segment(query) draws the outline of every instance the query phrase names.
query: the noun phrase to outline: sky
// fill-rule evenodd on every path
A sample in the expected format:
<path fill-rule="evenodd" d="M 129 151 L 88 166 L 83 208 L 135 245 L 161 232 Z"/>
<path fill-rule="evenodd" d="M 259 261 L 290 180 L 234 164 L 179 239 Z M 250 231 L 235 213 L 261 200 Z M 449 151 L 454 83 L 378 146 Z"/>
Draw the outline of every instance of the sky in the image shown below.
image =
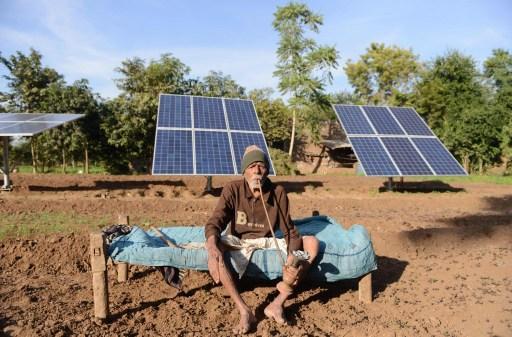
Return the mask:
<path fill-rule="evenodd" d="M 31 47 L 43 54 L 43 64 L 61 73 L 68 84 L 82 78 L 88 79 L 93 90 L 105 98 L 113 98 L 119 94 L 114 81 L 119 75 L 115 70 L 126 59 L 139 57 L 147 61 L 159 59 L 162 54 L 171 53 L 192 69 L 190 77 L 203 77 L 211 70 L 220 71 L 248 89 L 268 87 L 277 88 L 278 79 L 273 76 L 279 37 L 272 27 L 273 15 L 278 6 L 285 6 L 289 1 L 209 0 L 196 1 L 152 0 L 111 0 L 0 0 L 0 52 L 5 58 L 19 51 L 28 54 Z M 512 0 L 379 0 L 371 1 L 360 0 L 316 1 L 304 1 L 312 11 L 322 15 L 324 20 L 319 33 L 312 36 L 318 43 L 335 47 L 340 54 L 339 67 L 334 72 L 334 81 L 328 88 L 328 92 L 353 91 L 342 68 L 348 60 L 357 61 L 373 41 L 412 50 L 423 61 L 429 61 L 454 49 L 474 58 L 480 68 L 496 47 L 512 51 Z M 0 78 L 0 91 L 7 91 L 7 81 Z M 7 70 L 0 65 L 0 75 L 7 75 Z"/>

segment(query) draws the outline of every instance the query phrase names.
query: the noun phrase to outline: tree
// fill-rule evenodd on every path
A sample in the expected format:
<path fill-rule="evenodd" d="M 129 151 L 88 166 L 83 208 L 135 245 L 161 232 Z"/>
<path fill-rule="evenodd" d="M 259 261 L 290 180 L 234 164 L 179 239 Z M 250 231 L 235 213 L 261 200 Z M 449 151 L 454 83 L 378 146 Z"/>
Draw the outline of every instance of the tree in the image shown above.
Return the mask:
<path fill-rule="evenodd" d="M 241 86 L 232 79 L 230 75 L 223 75 L 223 72 L 210 71 L 203 79 L 199 84 L 201 90 L 199 94 L 204 96 L 217 97 L 222 97 L 241 98 L 245 97 L 245 88 Z"/>
<path fill-rule="evenodd" d="M 338 53 L 334 47 L 320 46 L 311 38 L 305 36 L 308 30 L 316 34 L 323 23 L 322 16 L 311 11 L 305 4 L 292 2 L 278 9 L 274 14 L 273 28 L 280 34 L 280 40 L 277 52 L 278 60 L 274 74 L 279 80 L 278 88 L 282 94 L 290 95 L 289 103 L 292 110 L 292 127 L 289 156 L 292 157 L 297 124 L 304 123 L 312 132 L 313 136 L 317 135 L 318 120 L 323 118 L 331 113 L 328 98 L 324 93 L 325 85 L 332 82 L 332 75 L 331 71 L 337 67 Z"/>
<path fill-rule="evenodd" d="M 147 66 L 144 60 L 137 58 L 129 59 L 122 62 L 122 66 L 116 69 L 122 76 L 116 80 L 118 88 L 122 91 L 120 96 L 108 102 L 107 108 L 111 113 L 107 115 L 102 124 L 102 129 L 108 136 L 108 143 L 115 148 L 119 156 L 119 161 L 106 163 L 116 172 L 128 169 L 133 172 L 150 171 L 156 126 L 156 117 L 158 105 L 158 98 L 160 93 L 167 93 L 182 94 L 190 92 L 189 82 L 184 78 L 191 70 L 178 59 L 169 54 L 163 54 L 159 60 L 151 60 Z"/>
<path fill-rule="evenodd" d="M 438 57 L 428 64 L 416 88 L 414 101 L 419 113 L 425 116 L 430 126 L 457 158 L 461 159 L 467 171 L 471 171 L 473 167 L 479 167 L 481 173 L 488 164 L 496 163 L 499 146 L 499 139 L 500 121 L 489 107 L 489 93 L 482 84 L 480 75 L 472 58 L 461 54 L 457 51 L 450 51 L 444 56 Z"/>
<path fill-rule="evenodd" d="M 501 144 L 502 156 L 505 168 L 506 170 L 512 162 L 512 55 L 508 51 L 501 49 L 495 49 L 490 57 L 484 63 L 484 75 L 490 80 L 494 96 L 492 102 L 492 109 L 501 121 L 502 128 L 501 133 Z"/>
<path fill-rule="evenodd" d="M 10 91 L 2 94 L 2 99 L 6 101 L 8 109 L 13 112 L 23 112 L 32 113 L 41 111 L 47 96 L 47 90 L 52 84 L 59 85 L 63 84 L 62 76 L 53 69 L 42 66 L 42 54 L 31 48 L 28 56 L 19 51 L 7 58 L 0 55 L 0 63 L 6 67 L 10 74 L 2 76 L 7 80 Z M 37 161 L 37 151 L 38 137 L 31 137 L 31 148 L 33 172 L 36 173 Z"/>
<path fill-rule="evenodd" d="M 289 110 L 281 99 L 272 99 L 273 90 L 270 88 L 266 88 L 262 89 L 256 89 L 249 92 L 249 97 L 254 103 L 260 122 L 262 129 L 269 146 L 277 149 L 284 150 L 286 145 L 288 145 L 290 141 L 290 135 L 289 131 L 291 123 L 291 115 Z"/>
<path fill-rule="evenodd" d="M 408 97 L 412 92 L 420 69 L 420 65 L 417 60 L 419 58 L 413 54 L 412 50 L 403 49 L 396 46 L 387 47 L 383 44 L 376 43 L 372 43 L 365 54 L 361 55 L 360 61 L 354 62 L 349 59 L 344 69 L 350 83 L 355 88 L 355 92 L 366 104 L 385 105 L 402 105 L 407 101 Z"/>

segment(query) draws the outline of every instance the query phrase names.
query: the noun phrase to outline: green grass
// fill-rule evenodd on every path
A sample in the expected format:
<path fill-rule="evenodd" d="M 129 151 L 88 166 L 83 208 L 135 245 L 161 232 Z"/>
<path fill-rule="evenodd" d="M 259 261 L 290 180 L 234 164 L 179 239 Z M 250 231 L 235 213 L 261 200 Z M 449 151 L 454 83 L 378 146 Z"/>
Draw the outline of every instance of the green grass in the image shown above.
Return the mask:
<path fill-rule="evenodd" d="M 89 173 L 92 174 L 102 174 L 106 173 L 106 170 L 101 166 L 91 166 L 93 165 L 89 166 Z M 79 172 L 83 172 L 84 170 L 82 165 L 74 167 L 68 166 L 66 169 L 66 173 L 69 174 L 79 174 Z M 23 173 L 32 173 L 32 166 L 28 165 L 19 165 L 21 166 L 17 166 L 18 172 Z M 60 167 L 51 167 L 49 168 L 45 168 L 45 172 L 43 173 L 54 173 L 61 174 L 62 172 L 62 168 Z"/>
<path fill-rule="evenodd" d="M 29 237 L 35 235 L 58 233 L 66 233 L 86 231 L 100 228 L 108 224 L 108 219 L 74 215 L 62 212 L 43 212 L 39 213 L 7 214 L 1 214 L 0 221 L 0 240 L 12 237 Z"/>

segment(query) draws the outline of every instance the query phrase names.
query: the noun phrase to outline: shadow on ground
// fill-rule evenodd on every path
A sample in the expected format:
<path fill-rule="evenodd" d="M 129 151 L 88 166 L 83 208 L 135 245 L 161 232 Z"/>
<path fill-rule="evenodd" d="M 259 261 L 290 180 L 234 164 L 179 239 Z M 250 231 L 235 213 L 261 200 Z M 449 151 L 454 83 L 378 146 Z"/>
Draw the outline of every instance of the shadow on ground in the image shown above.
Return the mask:
<path fill-rule="evenodd" d="M 438 180 L 431 181 L 405 182 L 393 181 L 391 191 L 401 193 L 429 193 L 436 192 L 440 193 L 451 192 L 465 192 L 465 188 L 460 188 L 454 187 L 442 181 Z M 383 186 L 379 187 L 379 192 L 386 192 L 390 191 L 389 189 L 388 182 L 383 182 Z"/>

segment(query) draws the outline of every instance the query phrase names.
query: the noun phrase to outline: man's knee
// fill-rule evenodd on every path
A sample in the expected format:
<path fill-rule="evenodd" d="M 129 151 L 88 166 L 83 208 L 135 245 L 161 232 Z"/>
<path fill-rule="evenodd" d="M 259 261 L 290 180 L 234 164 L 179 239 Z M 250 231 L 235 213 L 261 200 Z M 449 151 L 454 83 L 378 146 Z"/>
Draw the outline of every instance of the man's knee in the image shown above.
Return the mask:
<path fill-rule="evenodd" d="M 303 236 L 303 246 L 304 250 L 311 254 L 317 255 L 316 254 L 318 253 L 320 244 L 319 240 L 314 236 Z"/>

